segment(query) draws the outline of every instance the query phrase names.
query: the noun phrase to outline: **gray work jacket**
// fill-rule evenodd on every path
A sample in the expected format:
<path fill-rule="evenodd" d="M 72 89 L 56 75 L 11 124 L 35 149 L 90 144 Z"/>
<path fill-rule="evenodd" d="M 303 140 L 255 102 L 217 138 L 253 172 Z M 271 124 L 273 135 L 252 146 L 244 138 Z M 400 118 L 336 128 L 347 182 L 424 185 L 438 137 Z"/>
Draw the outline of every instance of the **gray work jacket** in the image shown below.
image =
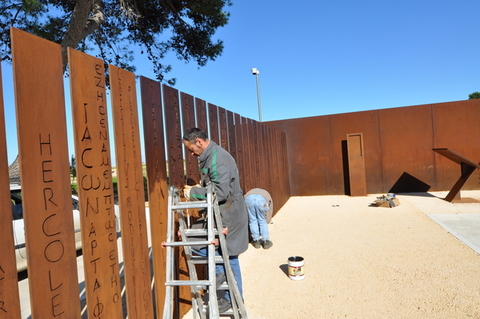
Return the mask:
<path fill-rule="evenodd" d="M 230 256 L 239 255 L 248 249 L 248 216 L 242 190 L 240 186 L 239 179 L 238 169 L 234 159 L 229 153 L 211 140 L 209 145 L 199 157 L 199 161 L 201 177 L 200 187 L 193 187 L 190 192 L 190 197 L 194 199 L 203 200 L 206 198 L 206 190 L 205 186 L 210 182 L 214 182 L 216 195 L 220 206 L 220 210 L 222 218 L 223 227 L 228 227 L 227 244 Z"/>

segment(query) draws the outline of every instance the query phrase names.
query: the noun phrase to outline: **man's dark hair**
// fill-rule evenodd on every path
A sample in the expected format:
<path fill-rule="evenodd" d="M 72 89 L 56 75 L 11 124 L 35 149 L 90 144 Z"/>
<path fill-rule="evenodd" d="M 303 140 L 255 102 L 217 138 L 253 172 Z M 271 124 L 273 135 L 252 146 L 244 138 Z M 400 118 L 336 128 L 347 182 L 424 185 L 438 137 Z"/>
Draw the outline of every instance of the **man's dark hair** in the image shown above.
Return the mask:
<path fill-rule="evenodd" d="M 186 129 L 184 136 L 183 135 L 183 140 L 193 143 L 195 142 L 197 138 L 199 138 L 203 140 L 207 140 L 208 138 L 207 134 L 198 128 L 191 128 L 187 130 Z"/>

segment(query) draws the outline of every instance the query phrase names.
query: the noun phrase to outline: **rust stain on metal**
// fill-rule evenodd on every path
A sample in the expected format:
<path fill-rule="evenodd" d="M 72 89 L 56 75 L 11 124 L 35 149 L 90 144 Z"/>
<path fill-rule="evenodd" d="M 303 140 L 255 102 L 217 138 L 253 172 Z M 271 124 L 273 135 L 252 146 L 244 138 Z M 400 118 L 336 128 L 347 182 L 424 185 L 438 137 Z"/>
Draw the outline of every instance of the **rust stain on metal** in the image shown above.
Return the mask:
<path fill-rule="evenodd" d="M 154 278 L 155 282 L 160 283 L 164 282 L 166 277 L 166 265 L 165 267 L 166 254 L 165 249 L 161 248 L 161 243 L 165 240 L 167 231 L 167 217 L 168 191 L 163 131 L 164 133 L 163 124 L 160 83 L 140 76 L 141 95 L 144 133 L 147 179 L 148 183 L 150 220 L 154 273 Z M 157 317 L 163 313 L 165 294 L 165 287 L 162 285 L 155 285 L 155 301 Z"/>
<path fill-rule="evenodd" d="M 103 61 L 76 50 L 69 48 L 68 52 L 74 133 L 78 190 L 83 249 L 83 258 L 87 304 L 99 306 L 86 308 L 90 317 L 123 318 L 120 272 L 117 245 L 117 236 L 113 189 L 107 101 L 105 86 L 105 74 Z"/>
<path fill-rule="evenodd" d="M 62 56 L 60 45 L 50 42 L 17 29 L 11 29 L 13 69 L 15 84 L 15 92 L 22 192 L 28 265 L 35 265 L 28 270 L 30 288 L 31 310 L 32 318 L 80 318 L 80 306 L 73 221 L 69 162 L 64 97 Z"/>
<path fill-rule="evenodd" d="M 145 208 L 145 198 L 139 132 L 139 127 L 137 101 L 135 85 L 135 74 L 111 65 L 109 69 L 112 98 L 116 153 L 119 199 L 121 215 L 123 254 L 125 269 L 125 281 L 127 296 L 127 310 L 129 318 L 153 318 L 153 302 L 150 284 L 150 275 Z"/>

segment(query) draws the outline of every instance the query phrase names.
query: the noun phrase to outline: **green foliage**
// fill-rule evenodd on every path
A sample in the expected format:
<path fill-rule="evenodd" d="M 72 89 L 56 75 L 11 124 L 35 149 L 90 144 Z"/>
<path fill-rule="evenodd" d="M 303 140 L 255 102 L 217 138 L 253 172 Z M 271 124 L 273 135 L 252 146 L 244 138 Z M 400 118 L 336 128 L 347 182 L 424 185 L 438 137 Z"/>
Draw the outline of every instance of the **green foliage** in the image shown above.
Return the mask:
<path fill-rule="evenodd" d="M 168 52 L 174 52 L 178 59 L 204 66 L 210 60 L 215 60 L 223 52 L 223 42 L 219 40 L 214 41 L 213 37 L 217 29 L 227 24 L 230 15 L 223 9 L 231 5 L 231 0 L 159 0 L 145 1 L 123 0 L 79 0 L 75 1 L 63 0 L 3 0 L 0 4 L 0 28 L 1 60 L 11 60 L 9 28 L 14 27 L 21 29 L 64 46 L 68 45 L 103 59 L 107 63 L 135 72 L 133 61 L 133 48 L 138 47 L 140 52 L 151 62 L 158 80 L 163 81 L 164 75 L 171 70 L 171 66 L 163 62 Z M 175 82 L 174 78 L 167 81 L 172 86 Z M 83 17 L 80 13 L 82 8 L 87 14 Z M 73 44 L 66 44 L 66 39 L 71 40 Z"/>
<path fill-rule="evenodd" d="M 76 178 L 76 160 L 74 155 L 71 155 L 70 172 L 71 178 L 74 179 Z"/>
<path fill-rule="evenodd" d="M 480 99 L 480 92 L 474 92 L 470 94 L 469 95 L 469 100 L 472 99 Z"/>

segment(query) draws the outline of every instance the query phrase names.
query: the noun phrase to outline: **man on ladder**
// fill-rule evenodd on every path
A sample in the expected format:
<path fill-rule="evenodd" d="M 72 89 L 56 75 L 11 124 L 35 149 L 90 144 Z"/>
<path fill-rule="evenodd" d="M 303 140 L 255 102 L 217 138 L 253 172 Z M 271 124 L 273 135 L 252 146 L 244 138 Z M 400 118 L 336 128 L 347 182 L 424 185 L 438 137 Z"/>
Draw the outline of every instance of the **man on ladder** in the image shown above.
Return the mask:
<path fill-rule="evenodd" d="M 238 169 L 234 159 L 229 153 L 214 142 L 208 139 L 207 134 L 198 128 L 191 128 L 186 131 L 183 137 L 183 142 L 188 151 L 194 156 L 198 156 L 201 175 L 200 185 L 196 186 L 185 186 L 184 190 L 184 196 L 190 200 L 206 200 L 207 192 L 206 186 L 210 182 L 214 184 L 216 197 L 219 205 L 221 217 L 223 225 L 222 233 L 226 236 L 226 240 L 231 269 L 232 269 L 238 288 L 243 300 L 242 279 L 238 255 L 246 251 L 248 247 L 248 216 L 242 190 L 240 186 Z M 221 314 L 231 306 L 229 293 L 227 291 L 224 297 L 218 297 L 218 306 Z M 223 270 L 221 266 L 216 268 L 217 278 L 223 277 L 222 272 Z M 222 252 L 223 256 L 227 256 L 227 252 Z"/>

